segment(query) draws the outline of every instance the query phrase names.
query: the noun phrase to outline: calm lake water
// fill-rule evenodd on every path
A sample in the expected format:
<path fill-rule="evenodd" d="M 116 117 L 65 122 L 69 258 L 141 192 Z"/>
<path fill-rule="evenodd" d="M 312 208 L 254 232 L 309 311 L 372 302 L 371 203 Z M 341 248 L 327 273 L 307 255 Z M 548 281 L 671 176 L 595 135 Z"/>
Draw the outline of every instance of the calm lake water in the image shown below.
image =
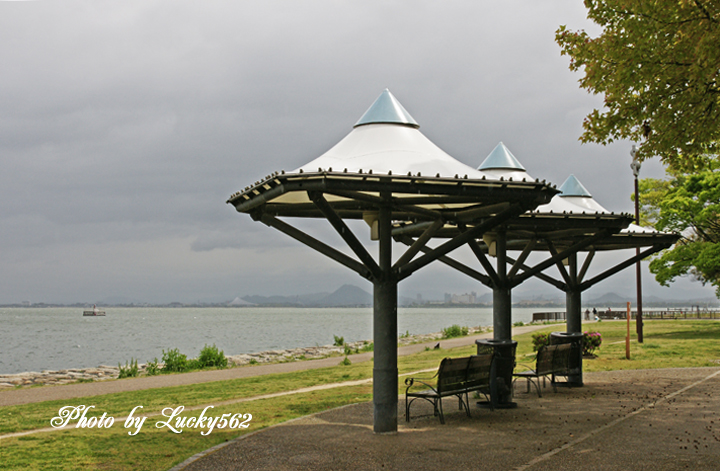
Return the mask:
<path fill-rule="evenodd" d="M 205 344 L 214 344 L 228 355 L 280 349 L 333 344 L 333 335 L 343 336 L 346 341 L 372 340 L 372 309 L 365 308 L 105 308 L 106 317 L 83 317 L 81 308 L 31 308 L 0 308 L 0 374 L 53 369 L 91 367 L 124 363 L 134 357 L 141 363 L 161 357 L 163 349 L 178 348 L 189 357 L 196 357 Z M 400 308 L 398 315 L 398 334 L 408 331 L 412 334 L 432 333 L 454 324 L 465 326 L 492 326 L 492 308 Z M 543 309 L 513 309 L 513 321 L 530 322 L 533 312 Z"/>

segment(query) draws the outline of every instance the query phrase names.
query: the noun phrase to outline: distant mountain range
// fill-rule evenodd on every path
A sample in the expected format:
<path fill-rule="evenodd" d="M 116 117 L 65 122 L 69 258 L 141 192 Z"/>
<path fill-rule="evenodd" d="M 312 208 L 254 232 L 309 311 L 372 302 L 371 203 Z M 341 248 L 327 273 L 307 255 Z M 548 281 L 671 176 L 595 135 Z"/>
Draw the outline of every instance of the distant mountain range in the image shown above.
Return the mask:
<path fill-rule="evenodd" d="M 269 296 L 250 295 L 240 298 L 244 301 L 255 305 L 270 306 L 309 307 L 357 307 L 372 306 L 373 302 L 373 295 L 356 286 L 347 284 L 331 293 L 326 292 L 291 296 L 283 296 L 279 295 Z"/>
<path fill-rule="evenodd" d="M 37 306 L 87 306 L 95 303 L 99 306 L 148 306 L 181 307 L 195 306 L 200 307 L 223 306 L 275 306 L 298 307 L 372 307 L 374 295 L 354 285 L 346 284 L 332 292 L 323 292 L 299 295 L 274 295 L 270 296 L 250 295 L 238 297 L 231 301 L 199 301 L 195 303 L 180 303 L 176 302 L 157 304 L 147 303 L 128 297 L 115 296 L 106 298 L 98 302 L 65 304 L 43 303 L 23 303 L 5 305 L 10 307 Z M 520 293 L 513 293 L 513 306 L 528 308 L 565 308 L 564 296 L 550 292 L 540 295 L 524 295 Z M 667 299 L 649 295 L 643 297 L 643 306 L 660 308 L 697 306 L 704 307 L 720 307 L 720 300 L 713 297 L 689 299 Z M 492 306 L 492 293 L 486 293 L 476 297 L 474 304 L 445 303 L 440 301 L 414 299 L 398 296 L 398 306 L 457 307 L 473 307 Z M 585 295 L 581 298 L 583 307 L 596 307 L 600 309 L 610 307 L 625 307 L 627 302 L 631 302 L 633 307 L 637 306 L 635 296 L 627 297 L 611 292 L 592 297 Z"/>

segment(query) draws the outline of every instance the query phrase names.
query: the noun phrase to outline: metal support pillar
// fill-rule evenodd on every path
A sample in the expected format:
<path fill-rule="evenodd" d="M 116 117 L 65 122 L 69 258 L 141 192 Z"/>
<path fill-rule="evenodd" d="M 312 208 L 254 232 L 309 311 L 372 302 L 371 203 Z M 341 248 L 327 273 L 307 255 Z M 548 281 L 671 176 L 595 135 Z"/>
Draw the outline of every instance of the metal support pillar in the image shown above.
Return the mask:
<path fill-rule="evenodd" d="M 493 277 L 493 340 L 478 340 L 478 353 L 483 353 L 490 349 L 494 352 L 494 357 L 490 377 L 490 390 L 492 407 L 499 408 L 513 408 L 518 405 L 512 401 L 512 387 L 513 371 L 515 364 L 515 354 L 517 343 L 511 339 L 512 332 L 511 305 L 511 285 L 508 280 L 507 261 L 506 233 L 500 230 L 496 236 L 495 246 L 496 250 L 496 277 Z"/>
<path fill-rule="evenodd" d="M 566 293 L 566 311 L 567 327 L 566 331 L 569 333 L 575 333 L 582 332 L 581 292 L 578 286 L 577 277 L 578 272 L 577 259 L 577 252 L 568 256 L 568 265 L 569 277 L 571 282 Z"/>
<path fill-rule="evenodd" d="M 391 233 L 391 213 L 389 208 L 383 207 L 379 211 L 378 220 L 379 242 L 379 263 L 381 274 L 379 278 L 374 280 L 374 301 L 373 324 L 374 349 L 373 387 L 374 423 L 373 429 L 375 433 L 397 432 L 398 382 L 397 353 L 397 280 L 392 270 L 391 249 L 392 240 Z"/>
<path fill-rule="evenodd" d="M 511 340 L 512 321 L 511 316 L 511 289 L 509 285 L 507 276 L 506 241 L 506 232 L 498 232 L 496 242 L 497 273 L 498 281 L 493 287 L 493 338 L 496 340 Z"/>
<path fill-rule="evenodd" d="M 569 281 L 566 293 L 566 333 L 551 333 L 551 343 L 569 343 L 573 344 L 572 354 L 569 367 L 570 373 L 567 378 L 567 385 L 572 386 L 583 386 L 582 363 L 582 349 L 583 335 L 582 331 L 581 290 L 578 285 L 578 275 L 577 252 L 568 256 L 568 275 Z"/>
<path fill-rule="evenodd" d="M 582 325 L 581 320 L 582 316 L 581 307 L 581 291 L 578 289 L 570 289 L 566 294 L 567 327 L 566 330 L 569 333 L 573 333 L 582 332 Z"/>
<path fill-rule="evenodd" d="M 643 343 L 644 338 L 643 331 L 643 318 L 642 293 L 641 270 L 641 264 L 639 260 L 636 264 L 636 292 L 637 304 L 636 327 L 637 338 L 639 343 Z M 636 255 L 639 256 L 640 252 L 640 248 L 636 248 Z"/>
<path fill-rule="evenodd" d="M 641 269 L 640 259 L 637 260 L 636 267 L 636 288 L 637 304 L 636 327 L 637 339 L 639 343 L 643 343 L 643 335 L 642 294 Z M 640 226 L 639 211 L 639 186 L 638 179 L 641 163 L 636 159 L 637 148 L 634 144 L 630 153 L 633 158 L 633 162 L 630 165 L 634 175 L 634 192 L 635 214 L 635 223 Z M 636 247 L 636 256 L 639 256 L 640 252 L 640 248 Z"/>
<path fill-rule="evenodd" d="M 496 340 L 511 340 L 511 289 L 504 287 L 493 287 L 493 338 Z"/>
<path fill-rule="evenodd" d="M 643 323 L 642 300 L 641 264 L 639 259 L 636 264 L 636 290 L 637 304 L 636 327 L 637 338 L 639 343 L 643 343 Z M 638 226 L 640 224 L 639 217 L 639 196 L 638 179 L 635 175 L 635 221 Z M 636 256 L 639 256 L 640 252 L 639 246 L 636 250 Z"/>

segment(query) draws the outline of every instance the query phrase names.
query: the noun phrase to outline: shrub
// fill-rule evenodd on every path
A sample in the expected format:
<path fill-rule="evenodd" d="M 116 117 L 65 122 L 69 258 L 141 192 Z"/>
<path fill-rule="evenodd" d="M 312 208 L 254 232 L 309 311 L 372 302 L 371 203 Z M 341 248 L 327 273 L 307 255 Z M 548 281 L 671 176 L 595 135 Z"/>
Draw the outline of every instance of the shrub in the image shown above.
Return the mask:
<path fill-rule="evenodd" d="M 594 351 L 602 344 L 602 338 L 600 332 L 583 332 L 582 349 L 582 354 L 585 356 L 593 355 Z M 550 345 L 550 333 L 532 333 L 533 351 L 537 351 L 544 346 Z"/>
<path fill-rule="evenodd" d="M 538 351 L 541 347 L 546 346 L 550 344 L 550 333 L 545 333 L 539 332 L 541 333 L 533 333 L 532 335 L 533 351 Z"/>
<path fill-rule="evenodd" d="M 362 347 L 358 350 L 361 352 L 370 352 L 374 351 L 374 343 L 370 342 L 371 343 L 364 343 Z"/>
<path fill-rule="evenodd" d="M 351 354 L 354 353 L 352 348 L 350 346 L 346 345 L 344 345 L 344 353 L 346 356 Z"/>
<path fill-rule="evenodd" d="M 602 342 L 602 335 L 598 332 L 583 332 L 583 355 L 586 356 L 593 355 L 595 350 L 601 346 Z"/>
<path fill-rule="evenodd" d="M 334 346 L 342 346 L 345 344 L 344 339 L 344 337 L 333 335 L 334 337 Z"/>
<path fill-rule="evenodd" d="M 197 360 L 197 364 L 199 368 L 217 367 L 218 368 L 226 368 L 228 364 L 228 361 L 223 352 L 214 345 L 208 347 L 207 343 L 201 351 Z"/>
<path fill-rule="evenodd" d="M 130 363 L 126 362 L 126 366 L 124 367 L 118 363 L 119 371 L 118 379 L 121 379 L 131 377 L 137 377 L 139 374 L 139 370 L 137 361 L 131 358 Z"/>
<path fill-rule="evenodd" d="M 346 366 L 348 366 L 352 364 L 351 360 L 346 356 L 342 362 L 339 364 Z"/>
<path fill-rule="evenodd" d="M 468 335 L 469 331 L 468 327 L 462 327 L 456 324 L 452 325 L 452 326 L 442 329 L 442 337 L 446 339 L 465 336 Z"/>
<path fill-rule="evenodd" d="M 156 375 L 160 373 L 159 363 L 157 357 L 152 361 L 148 361 L 146 365 L 146 374 L 147 376 L 151 376 Z"/>
<path fill-rule="evenodd" d="M 187 355 L 179 353 L 179 349 L 175 348 L 167 351 L 167 353 L 163 348 L 163 353 L 162 362 L 164 363 L 163 372 L 180 372 L 188 370 L 188 364 Z"/>
<path fill-rule="evenodd" d="M 520 327 L 525 325 L 526 324 L 522 321 L 516 321 L 518 322 L 514 322 L 513 325 L 515 327 Z"/>

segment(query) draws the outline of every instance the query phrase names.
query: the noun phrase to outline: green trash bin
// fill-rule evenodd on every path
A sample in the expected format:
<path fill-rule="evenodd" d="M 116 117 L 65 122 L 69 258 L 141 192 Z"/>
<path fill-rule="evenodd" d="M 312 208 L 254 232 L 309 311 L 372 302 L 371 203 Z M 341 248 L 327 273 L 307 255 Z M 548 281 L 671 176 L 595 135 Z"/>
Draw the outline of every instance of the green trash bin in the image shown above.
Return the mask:
<path fill-rule="evenodd" d="M 512 401 L 512 387 L 517 341 L 512 340 L 478 339 L 476 342 L 478 354 L 494 353 L 493 362 L 491 369 L 490 386 L 491 405 L 495 408 L 512 408 L 517 407 L 516 403 Z M 481 402 L 477 405 L 483 405 Z"/>
<path fill-rule="evenodd" d="M 570 387 L 579 387 L 583 386 L 582 364 L 582 356 L 583 332 L 552 332 L 550 335 L 550 345 L 565 344 L 570 344 L 573 346 L 568 366 L 569 372 L 566 383 L 555 383 L 558 385 L 566 385 Z"/>

